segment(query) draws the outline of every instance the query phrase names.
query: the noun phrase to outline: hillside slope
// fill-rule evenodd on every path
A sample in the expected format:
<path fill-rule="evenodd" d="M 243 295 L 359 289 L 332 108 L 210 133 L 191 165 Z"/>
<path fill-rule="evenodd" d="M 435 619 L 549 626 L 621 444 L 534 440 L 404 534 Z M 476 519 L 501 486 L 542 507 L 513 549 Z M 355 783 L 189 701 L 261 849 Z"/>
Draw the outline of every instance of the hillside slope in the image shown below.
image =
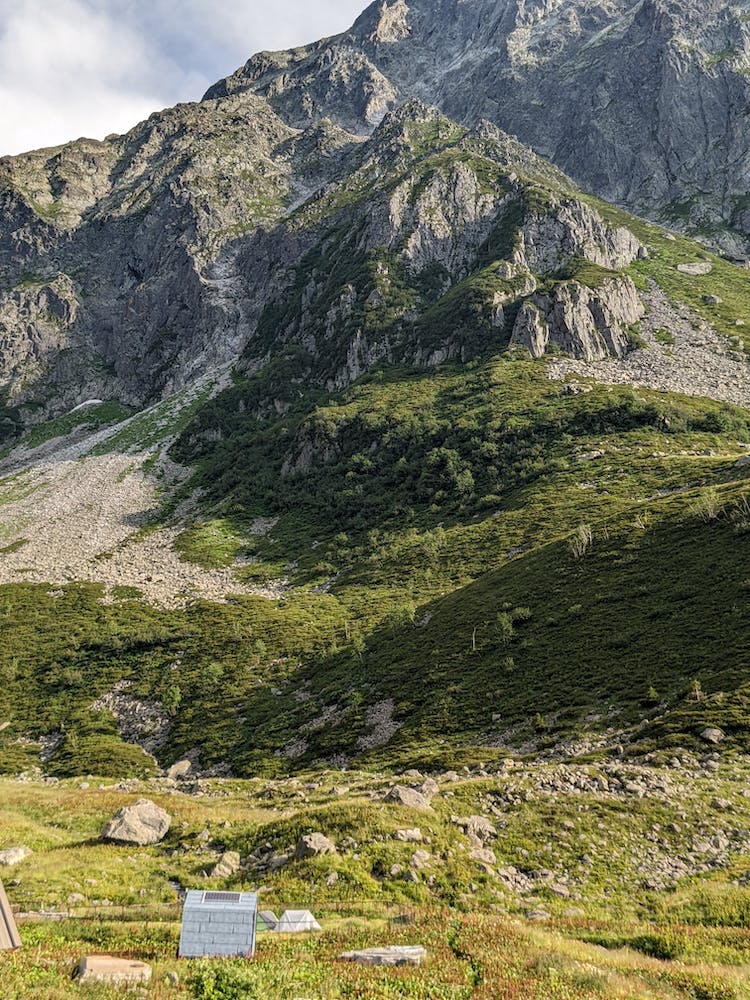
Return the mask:
<path fill-rule="evenodd" d="M 245 91 L 158 115 L 124 139 L 99 146 L 85 183 L 77 174 L 56 186 L 53 219 L 17 180 L 9 197 L 26 222 L 1 244 L 17 281 L 30 261 L 61 269 L 54 280 L 25 276 L 2 300 L 38 313 L 8 320 L 6 447 L 0 461 L 1 756 L 6 772 L 39 765 L 54 774 L 150 772 L 187 754 L 207 773 L 277 773 L 321 762 L 393 765 L 403 761 L 450 764 L 514 750 L 641 753 L 670 745 L 697 746 L 706 726 L 721 726 L 728 747 L 745 748 L 746 575 L 750 274 L 693 243 L 590 197 L 553 166 L 487 121 L 468 129 L 414 99 L 386 115 L 368 138 L 323 121 L 304 131 L 286 124 L 263 98 Z M 8 171 L 40 185 L 76 161 L 81 144 L 53 156 L 35 154 L 7 163 Z M 86 241 L 113 236 L 123 258 L 80 255 Z M 49 309 L 65 287 L 78 298 L 68 313 Z M 155 328 L 165 307 L 183 317 L 169 332 Z M 51 350 L 37 369 L 24 351 Z M 180 253 L 189 281 L 168 262 Z M 51 326 L 63 341 L 44 340 Z"/>

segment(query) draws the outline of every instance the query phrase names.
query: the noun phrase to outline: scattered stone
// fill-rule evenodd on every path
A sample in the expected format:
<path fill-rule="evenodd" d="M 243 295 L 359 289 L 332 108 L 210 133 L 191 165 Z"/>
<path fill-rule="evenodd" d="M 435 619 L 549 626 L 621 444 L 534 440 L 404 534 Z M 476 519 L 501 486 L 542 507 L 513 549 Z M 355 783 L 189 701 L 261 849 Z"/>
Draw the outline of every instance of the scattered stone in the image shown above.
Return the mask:
<path fill-rule="evenodd" d="M 277 871 L 286 866 L 292 860 L 292 856 L 284 853 L 272 854 L 266 865 L 270 871 Z"/>
<path fill-rule="evenodd" d="M 168 984 L 172 986 L 179 986 L 180 980 L 178 973 L 171 971 L 166 974 L 165 979 Z"/>
<path fill-rule="evenodd" d="M 423 841 L 423 837 L 420 828 L 414 828 L 412 829 L 403 829 L 397 830 L 394 834 L 394 839 L 407 843 L 419 843 Z"/>
<path fill-rule="evenodd" d="M 552 894 L 562 898 L 569 898 L 571 894 L 567 886 L 555 882 L 547 887 Z"/>
<path fill-rule="evenodd" d="M 710 274 L 713 269 L 713 265 L 707 261 L 700 261 L 696 262 L 690 262 L 677 265 L 677 269 L 679 272 L 689 276 L 696 277 L 704 276 Z"/>
<path fill-rule="evenodd" d="M 211 873 L 211 877 L 225 879 L 233 876 L 239 871 L 241 864 L 241 859 L 239 853 L 231 851 L 223 854 Z"/>
<path fill-rule="evenodd" d="M 171 817 L 166 811 L 148 799 L 140 799 L 134 804 L 121 808 L 105 826 L 100 839 L 141 846 L 146 846 L 156 844 L 162 841 L 168 832 L 171 824 Z"/>
<path fill-rule="evenodd" d="M 303 836 L 298 842 L 295 851 L 295 860 L 302 860 L 323 855 L 336 854 L 337 850 L 335 844 L 321 833 L 314 833 Z"/>
<path fill-rule="evenodd" d="M 742 456 L 742 457 L 736 461 L 734 467 L 737 468 L 743 468 L 750 467 L 750 455 Z"/>
<path fill-rule="evenodd" d="M 327 887 L 331 888 L 338 884 L 339 876 L 337 872 L 333 871 L 327 875 L 326 879 L 326 883 Z"/>
<path fill-rule="evenodd" d="M 418 869 L 424 868 L 430 858 L 429 852 L 420 849 L 413 853 L 410 863 L 411 867 Z"/>
<path fill-rule="evenodd" d="M 550 914 L 542 909 L 537 909 L 528 912 L 526 915 L 528 920 L 534 922 L 542 922 L 551 919 Z"/>
<path fill-rule="evenodd" d="M 490 848 L 474 847 L 470 853 L 469 857 L 473 860 L 485 865 L 491 866 L 495 866 L 497 862 L 494 852 Z"/>
<path fill-rule="evenodd" d="M 144 963 L 127 959 L 121 959 L 108 956 L 89 956 L 82 959 L 79 966 L 78 975 L 79 983 L 103 983 L 118 986 L 125 986 L 145 984 L 151 982 L 152 970 L 150 966 Z"/>
<path fill-rule="evenodd" d="M 179 780 L 188 777 L 192 770 L 192 761 L 185 759 L 176 762 L 166 772 L 167 778 L 174 780 Z"/>
<path fill-rule="evenodd" d="M 725 733 L 719 728 L 708 727 L 701 732 L 701 737 L 704 741 L 713 745 L 717 745 L 723 742 L 726 737 Z"/>
<path fill-rule="evenodd" d="M 628 350 L 623 359 L 611 358 L 594 363 L 559 357 L 553 358 L 548 369 L 549 377 L 563 381 L 572 377 L 593 377 L 599 382 L 616 385 L 633 385 L 696 396 L 707 396 L 716 400 L 746 407 L 750 401 L 750 366 L 728 339 L 687 306 L 676 305 L 651 281 L 648 290 L 640 293 L 649 311 L 641 321 L 640 334 L 649 349 Z M 666 330 L 670 333 L 671 344 L 660 343 L 659 334 Z"/>
<path fill-rule="evenodd" d="M 468 817 L 452 817 L 452 822 L 461 828 L 468 834 L 470 834 L 482 841 L 486 841 L 497 837 L 497 829 L 488 819 L 482 816 L 473 815 Z"/>
<path fill-rule="evenodd" d="M 0 866 L 10 867 L 18 864 L 22 862 L 33 853 L 28 847 L 22 846 L 10 848 L 0 851 Z"/>
<path fill-rule="evenodd" d="M 422 794 L 425 798 L 430 799 L 437 795 L 439 792 L 439 787 L 436 781 L 431 778 L 427 778 L 421 784 L 417 786 L 416 790 Z"/>
<path fill-rule="evenodd" d="M 724 798 L 716 797 L 711 800 L 711 807 L 718 811 L 729 811 L 732 807 L 732 802 Z"/>
<path fill-rule="evenodd" d="M 386 801 L 393 802 L 406 807 L 419 810 L 431 810 L 430 802 L 423 794 L 415 789 L 406 786 L 396 785 L 391 789 L 386 797 Z"/>
<path fill-rule="evenodd" d="M 701 298 L 703 302 L 708 305 L 716 305 L 721 304 L 723 300 L 719 296 L 713 295 L 705 295 Z"/>
<path fill-rule="evenodd" d="M 80 904 L 84 902 L 86 898 L 83 894 L 79 893 L 71 893 L 67 898 L 67 903 L 70 905 Z"/>
<path fill-rule="evenodd" d="M 388 946 L 380 948 L 372 948 L 342 953 L 339 957 L 342 960 L 348 961 L 367 966 L 420 966 L 427 954 L 426 949 L 420 946 Z"/>

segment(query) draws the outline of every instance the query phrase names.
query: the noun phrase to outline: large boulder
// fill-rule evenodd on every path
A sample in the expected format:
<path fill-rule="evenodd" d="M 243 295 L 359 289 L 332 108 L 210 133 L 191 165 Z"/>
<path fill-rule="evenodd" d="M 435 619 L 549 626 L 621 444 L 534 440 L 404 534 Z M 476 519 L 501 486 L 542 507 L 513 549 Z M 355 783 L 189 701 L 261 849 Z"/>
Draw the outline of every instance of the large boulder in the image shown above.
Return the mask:
<path fill-rule="evenodd" d="M 296 846 L 295 855 L 295 860 L 302 860 L 313 857 L 330 854 L 336 854 L 337 850 L 335 844 L 321 833 L 316 832 L 301 837 Z"/>
<path fill-rule="evenodd" d="M 238 852 L 229 851 L 224 853 L 220 858 L 211 873 L 212 877 L 217 878 L 230 878 L 238 872 L 241 866 L 241 858 Z"/>
<path fill-rule="evenodd" d="M 473 815 L 466 817 L 452 817 L 452 822 L 461 828 L 468 834 L 472 835 L 481 841 L 485 842 L 493 838 L 497 837 L 497 830 L 490 820 L 482 816 Z"/>
<path fill-rule="evenodd" d="M 689 276 L 696 277 L 704 276 L 710 274 L 713 269 L 712 263 L 705 261 L 698 261 L 696 262 L 682 263 L 676 266 L 678 271 Z"/>
<path fill-rule="evenodd" d="M 169 768 L 166 773 L 167 778 L 174 780 L 184 779 L 190 776 L 192 769 L 192 761 L 185 759 L 178 761 Z"/>
<path fill-rule="evenodd" d="M 101 839 L 139 846 L 155 845 L 163 840 L 170 828 L 171 818 L 169 814 L 150 800 L 140 799 L 134 804 L 121 808 L 102 830 Z"/>
<path fill-rule="evenodd" d="M 413 788 L 401 785 L 395 785 L 389 792 L 386 797 L 386 801 L 395 803 L 409 808 L 421 810 L 430 810 L 431 808 L 429 800 L 425 795 Z"/>
<path fill-rule="evenodd" d="M 126 987 L 146 984 L 150 982 L 152 975 L 152 968 L 143 962 L 106 956 L 87 956 L 81 960 L 78 971 L 78 982 L 89 984 L 94 983 L 108 984 L 117 987 Z"/>
<path fill-rule="evenodd" d="M 387 947 L 365 949 L 343 953 L 338 957 L 342 960 L 348 961 L 367 966 L 420 966 L 427 954 L 426 949 L 421 946 L 385 946 Z"/>

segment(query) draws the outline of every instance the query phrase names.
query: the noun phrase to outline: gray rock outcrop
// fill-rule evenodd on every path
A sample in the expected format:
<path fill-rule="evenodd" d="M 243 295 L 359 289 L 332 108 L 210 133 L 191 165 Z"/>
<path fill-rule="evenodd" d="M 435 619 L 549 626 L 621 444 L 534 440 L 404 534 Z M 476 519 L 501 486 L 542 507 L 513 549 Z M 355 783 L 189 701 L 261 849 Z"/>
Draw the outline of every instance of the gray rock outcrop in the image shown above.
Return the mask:
<path fill-rule="evenodd" d="M 579 257 L 609 270 L 616 270 L 626 267 L 645 250 L 630 231 L 623 227 L 613 227 L 605 224 L 597 212 L 578 200 L 568 199 L 561 201 L 553 201 L 546 210 L 533 213 L 522 226 L 519 252 L 525 259 L 528 270 L 536 274 L 552 274 L 562 271 Z"/>
<path fill-rule="evenodd" d="M 622 276 L 610 280 L 595 288 L 590 288 L 575 281 L 560 283 L 549 294 L 535 293 L 522 305 L 516 319 L 510 343 L 525 347 L 533 357 L 539 358 L 554 348 L 567 355 L 588 361 L 600 360 L 609 356 L 622 357 L 629 349 L 629 327 L 640 320 L 644 314 L 644 307 L 630 277 Z"/>
<path fill-rule="evenodd" d="M 728 248 L 749 249 L 750 215 L 743 197 L 750 183 L 750 140 L 741 118 L 750 90 L 745 67 L 750 57 L 750 28 L 740 6 L 723 0 L 558 0 L 531 3 L 526 0 L 400 0 L 398 4 L 371 3 L 349 32 L 289 53 L 260 54 L 208 92 L 207 98 L 254 93 L 266 96 L 276 111 L 298 126 L 325 115 L 349 128 L 366 127 L 402 100 L 414 96 L 438 105 L 450 116 L 469 125 L 488 118 L 513 133 L 604 198 L 682 225 L 717 223 L 716 237 Z"/>
<path fill-rule="evenodd" d="M 167 812 L 148 799 L 139 799 L 136 803 L 121 808 L 102 830 L 101 839 L 114 842 L 139 846 L 153 845 L 161 842 L 168 833 L 171 823 L 171 818 Z"/>
<path fill-rule="evenodd" d="M 300 860 L 337 853 L 336 845 L 328 838 L 322 834 L 318 832 L 302 836 L 297 843 L 295 850 L 295 859 Z"/>

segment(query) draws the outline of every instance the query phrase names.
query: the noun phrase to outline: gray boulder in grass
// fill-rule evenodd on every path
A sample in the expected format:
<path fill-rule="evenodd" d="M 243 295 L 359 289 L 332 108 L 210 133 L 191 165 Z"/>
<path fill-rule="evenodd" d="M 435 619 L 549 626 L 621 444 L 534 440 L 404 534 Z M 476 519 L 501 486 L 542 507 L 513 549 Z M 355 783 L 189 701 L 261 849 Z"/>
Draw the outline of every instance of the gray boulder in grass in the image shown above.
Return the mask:
<path fill-rule="evenodd" d="M 134 804 L 121 808 L 102 830 L 101 839 L 115 842 L 140 846 L 154 845 L 162 841 L 170 829 L 171 819 L 169 814 L 150 800 L 140 799 Z"/>

